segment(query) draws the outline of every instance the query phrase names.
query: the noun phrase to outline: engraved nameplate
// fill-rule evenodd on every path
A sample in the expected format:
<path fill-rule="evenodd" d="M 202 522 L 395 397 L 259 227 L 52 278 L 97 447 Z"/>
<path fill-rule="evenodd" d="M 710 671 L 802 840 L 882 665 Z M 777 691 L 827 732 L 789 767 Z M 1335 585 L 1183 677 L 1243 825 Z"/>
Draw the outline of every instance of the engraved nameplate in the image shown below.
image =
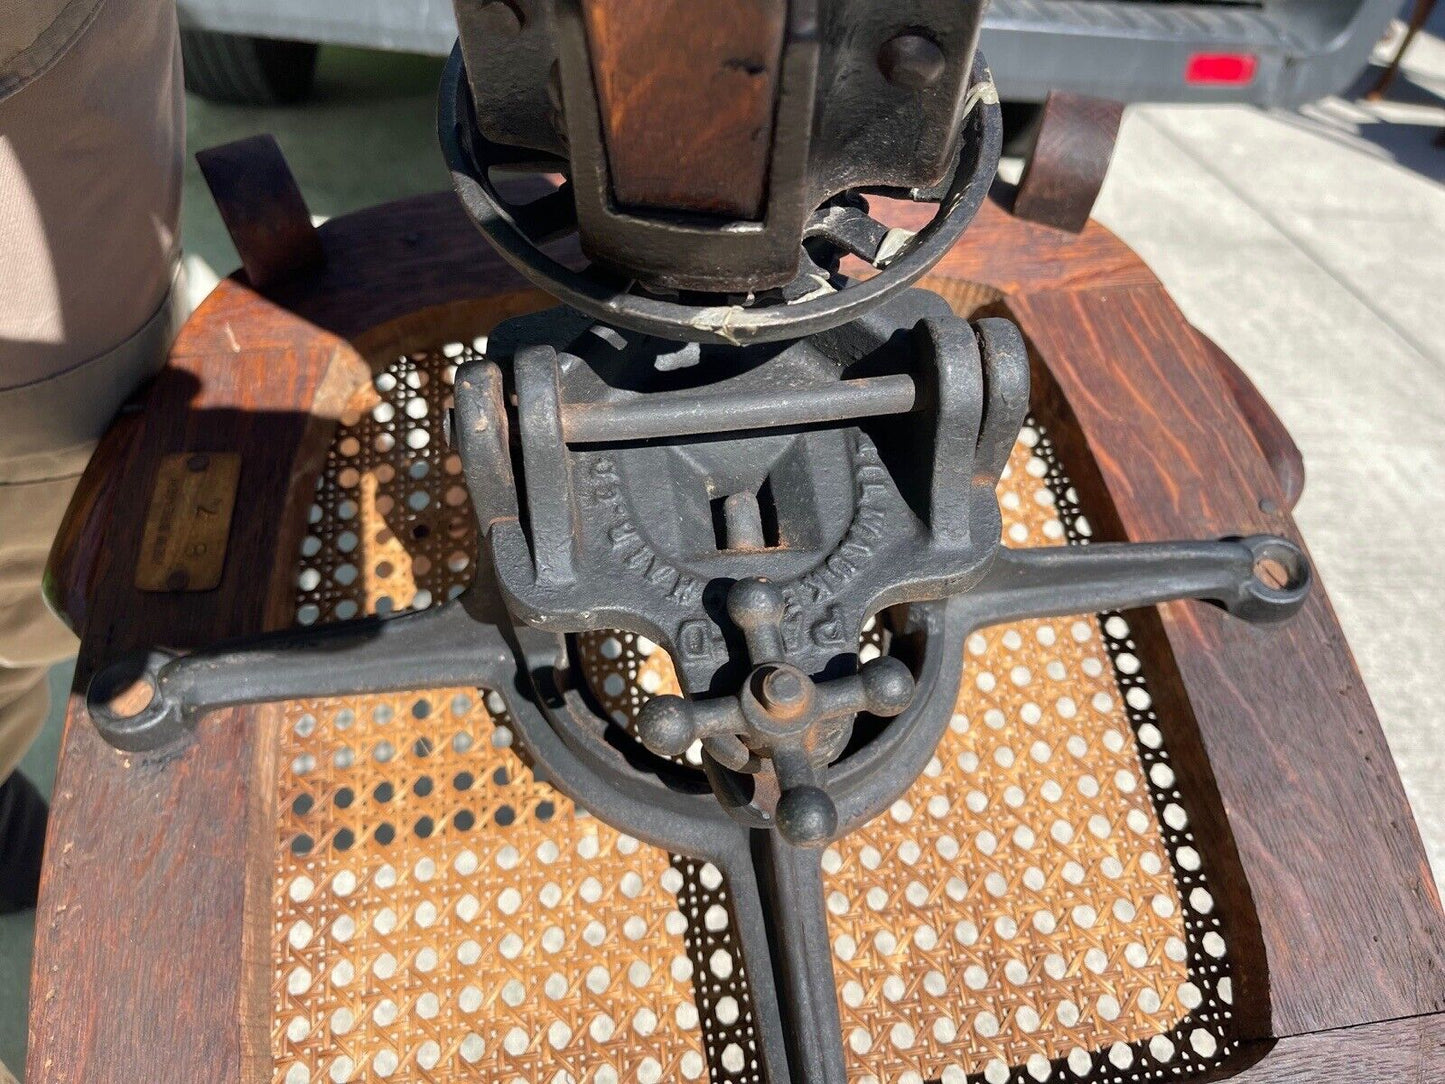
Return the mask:
<path fill-rule="evenodd" d="M 241 465 L 240 454 L 191 452 L 165 456 L 159 467 L 146 518 L 143 544 L 136 572 L 137 589 L 152 592 L 205 591 L 220 585 Z"/>

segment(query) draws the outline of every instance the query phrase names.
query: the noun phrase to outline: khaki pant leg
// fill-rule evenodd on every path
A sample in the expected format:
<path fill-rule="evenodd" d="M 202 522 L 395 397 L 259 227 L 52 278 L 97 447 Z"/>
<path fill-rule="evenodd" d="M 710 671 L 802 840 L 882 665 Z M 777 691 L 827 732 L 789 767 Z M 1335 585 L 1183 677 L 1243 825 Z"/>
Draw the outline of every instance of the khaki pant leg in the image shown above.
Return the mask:
<path fill-rule="evenodd" d="M 47 609 L 39 592 L 39 581 L 51 543 L 74 486 L 74 479 L 0 485 L 0 521 L 5 533 L 0 540 L 0 781 L 7 777 L 45 722 L 48 706 L 46 675 L 50 664 L 75 652 L 75 637 Z"/>
<path fill-rule="evenodd" d="M 74 637 L 46 609 L 40 594 L 41 575 L 53 536 L 91 450 L 121 402 L 161 364 L 179 318 L 180 291 L 175 288 L 184 119 L 178 40 L 173 0 L 106 0 L 95 20 L 52 69 L 0 103 L 0 780 L 10 772 L 46 716 L 45 668 L 75 651 Z"/>

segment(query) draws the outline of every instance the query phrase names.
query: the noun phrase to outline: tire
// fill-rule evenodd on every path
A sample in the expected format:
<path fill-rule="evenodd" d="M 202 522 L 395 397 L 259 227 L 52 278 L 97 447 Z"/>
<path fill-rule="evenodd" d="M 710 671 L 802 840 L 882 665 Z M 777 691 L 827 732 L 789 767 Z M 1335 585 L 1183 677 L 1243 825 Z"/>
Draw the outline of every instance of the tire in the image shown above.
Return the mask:
<path fill-rule="evenodd" d="M 183 28 L 180 32 L 186 89 L 213 102 L 266 106 L 293 104 L 306 99 L 311 93 L 316 69 L 318 46 L 314 43 L 277 40 L 251 36 Z"/>

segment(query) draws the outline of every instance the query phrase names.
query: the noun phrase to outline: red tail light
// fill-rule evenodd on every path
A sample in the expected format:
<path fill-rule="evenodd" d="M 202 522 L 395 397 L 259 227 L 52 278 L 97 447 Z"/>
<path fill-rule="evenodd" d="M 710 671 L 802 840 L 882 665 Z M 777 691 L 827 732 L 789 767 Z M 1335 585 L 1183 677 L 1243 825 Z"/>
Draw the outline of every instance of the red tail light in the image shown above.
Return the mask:
<path fill-rule="evenodd" d="M 1254 53 L 1199 53 L 1191 56 L 1187 63 L 1184 75 L 1185 83 L 1192 85 L 1238 86 L 1250 83 L 1256 73 L 1258 62 Z"/>

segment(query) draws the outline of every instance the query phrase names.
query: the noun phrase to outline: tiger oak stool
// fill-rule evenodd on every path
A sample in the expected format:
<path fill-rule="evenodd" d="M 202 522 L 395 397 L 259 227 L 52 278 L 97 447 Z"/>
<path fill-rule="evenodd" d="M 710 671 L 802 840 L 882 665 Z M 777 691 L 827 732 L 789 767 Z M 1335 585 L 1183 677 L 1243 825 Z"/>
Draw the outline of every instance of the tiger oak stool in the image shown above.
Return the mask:
<path fill-rule="evenodd" d="M 971 637 L 956 712 L 929 768 L 887 814 L 824 852 L 825 888 L 850 1080 L 862 1083 L 1445 1080 L 1445 918 L 1389 751 L 1323 588 L 1316 590 L 1295 622 L 1264 632 L 1197 603 L 995 627 Z M 37 929 L 28 1073 L 30 1084 L 320 1084 L 349 1081 L 761 1083 L 748 976 L 733 939 L 728 886 L 713 866 L 652 849 L 599 823 L 531 773 L 498 705 L 476 688 L 269 704 L 214 713 L 183 748 L 149 758 L 116 752 L 96 735 L 76 694 L 67 716 Z M 52 562 L 52 595 L 82 636 L 77 690 L 100 663 L 137 646 L 188 648 L 259 630 L 437 605 L 471 579 L 476 525 L 443 428 L 452 375 L 501 320 L 551 303 L 502 264 L 446 193 L 339 217 L 316 230 L 271 144 L 242 148 L 262 169 L 237 173 L 213 157 L 207 169 L 246 266 L 212 293 L 179 336 L 166 371 L 106 438 L 85 478 Z M 1003 189 L 925 284 L 966 313 L 996 308 L 1023 328 L 1034 362 L 1034 406 L 1000 488 L 1006 541 L 1015 545 L 1207 537 L 1238 528 L 1299 538 L 1289 515 L 1304 476 L 1290 438 L 1241 372 L 1184 318 L 1140 259 L 1095 222 L 1073 233 L 1012 215 Z M 577 656 L 597 702 L 625 723 L 651 695 L 677 688 L 666 653 L 632 633 L 579 636 Z"/>

